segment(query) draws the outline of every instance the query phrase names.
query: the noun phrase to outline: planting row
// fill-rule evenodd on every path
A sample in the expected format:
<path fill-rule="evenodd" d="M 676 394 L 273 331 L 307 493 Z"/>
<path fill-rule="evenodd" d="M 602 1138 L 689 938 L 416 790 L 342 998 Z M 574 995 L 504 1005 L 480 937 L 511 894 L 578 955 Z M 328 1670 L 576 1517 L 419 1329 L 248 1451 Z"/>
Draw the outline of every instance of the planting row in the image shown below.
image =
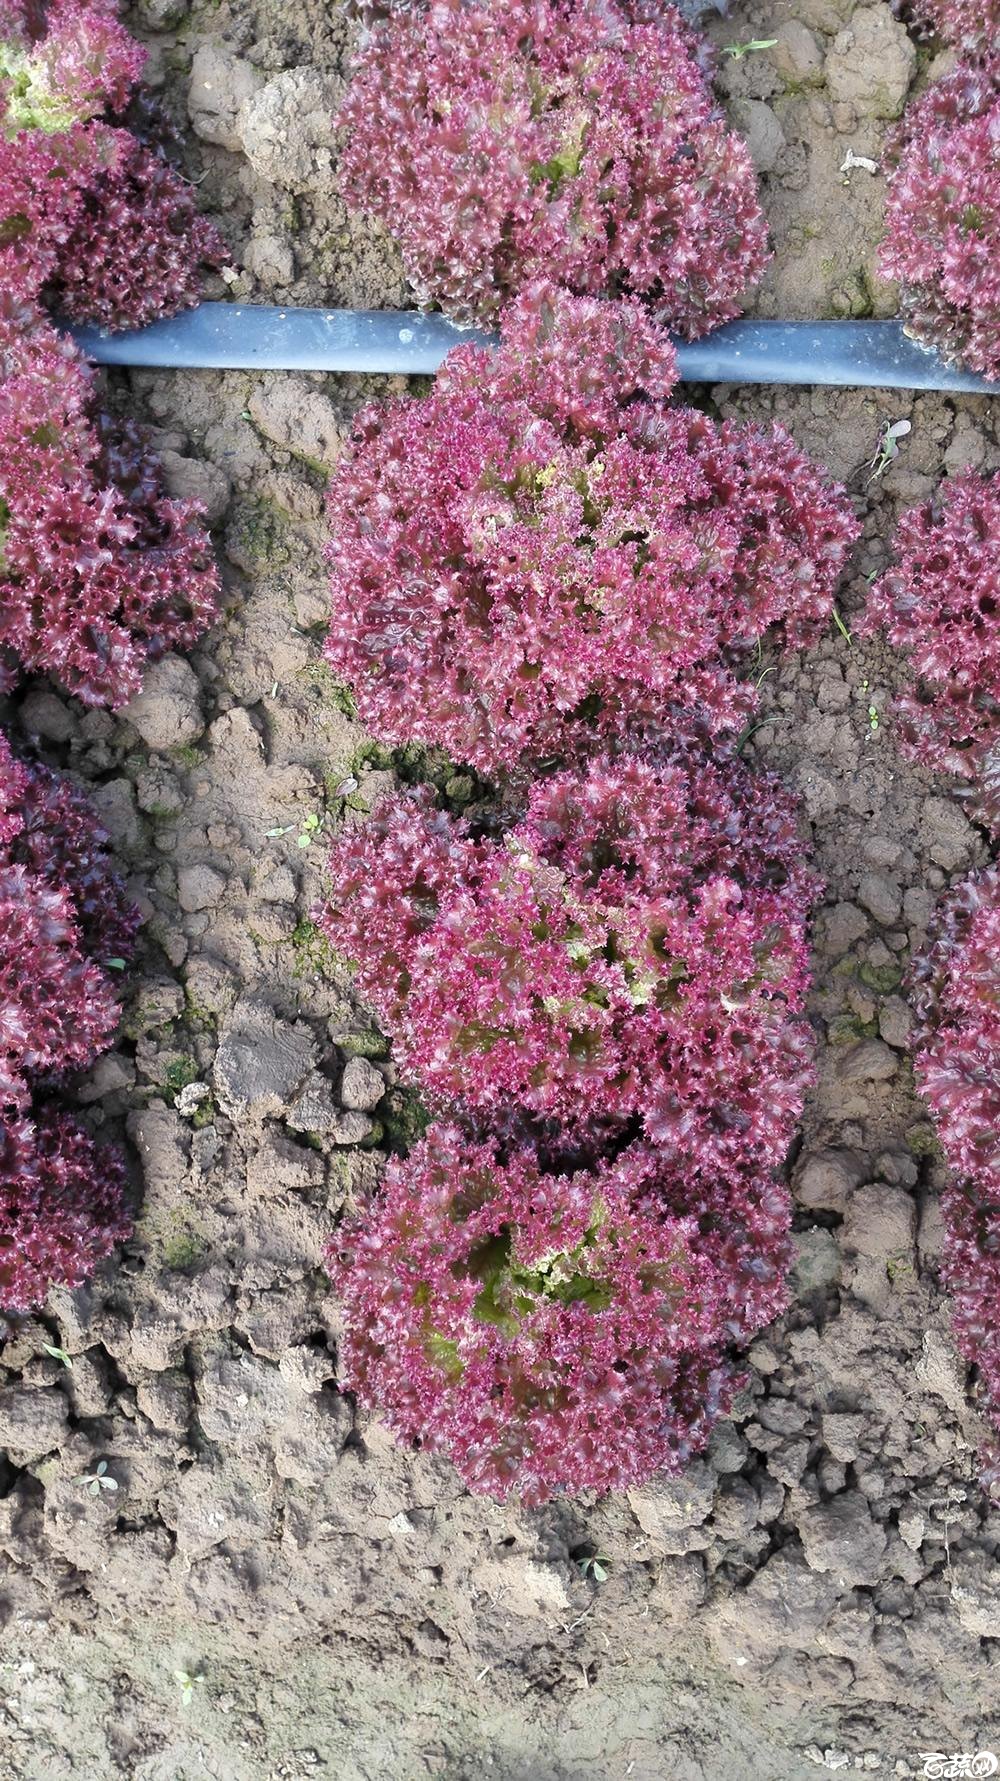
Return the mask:
<path fill-rule="evenodd" d="M 809 1084 L 812 1038 L 801 1012 L 808 980 L 806 918 L 819 888 L 805 865 L 790 796 L 734 752 L 755 697 L 745 669 L 762 633 L 804 643 L 824 626 L 855 528 L 847 505 L 781 432 L 724 428 L 672 402 L 674 351 L 635 302 L 609 303 L 537 287 L 504 310 L 500 351 L 465 348 L 452 354 L 430 398 L 367 410 L 331 492 L 335 609 L 327 654 L 378 735 L 438 743 L 492 780 L 475 818 L 454 819 L 425 792 L 384 803 L 364 831 L 347 831 L 333 849 L 326 935 L 359 962 L 359 983 L 435 1119 L 422 1145 L 391 1167 L 386 1191 L 333 1242 L 330 1262 L 345 1305 L 344 1378 L 404 1435 L 449 1453 L 470 1485 L 539 1502 L 555 1490 L 622 1487 L 698 1451 L 736 1386 L 731 1352 L 783 1307 L 791 1204 L 778 1178 Z"/>
<path fill-rule="evenodd" d="M 805 645 L 831 623 L 833 593 L 855 530 L 846 502 L 780 433 L 723 427 L 672 403 L 673 357 L 636 305 L 575 298 L 537 287 L 504 311 L 500 353 L 456 350 L 427 399 L 367 409 L 330 491 L 334 601 L 328 656 L 378 737 L 438 745 L 491 781 L 465 817 L 450 815 L 428 791 L 391 800 L 334 846 L 325 933 L 358 964 L 358 981 L 434 1119 L 425 1142 L 390 1168 L 386 1190 L 331 1245 L 330 1264 L 345 1306 L 344 1376 L 403 1435 L 448 1452 L 472 1486 L 541 1500 L 553 1489 L 620 1487 L 695 1451 L 735 1385 L 731 1351 L 781 1307 L 790 1206 L 780 1173 L 809 1079 L 811 1032 L 801 1016 L 812 884 L 789 796 L 735 752 L 756 703 L 754 639 Z M 910 651 L 917 684 L 899 713 L 903 747 L 958 780 L 977 820 L 995 826 L 1000 712 L 1000 628 L 992 554 L 996 485 L 967 474 L 902 522 L 895 566 L 874 589 L 862 627 Z M 922 1011 L 921 1079 L 957 1169 L 978 1183 L 975 1222 L 964 1185 L 945 1202 L 960 1339 L 991 1392 L 986 1315 L 1000 1230 L 994 1134 L 1000 1095 L 1000 994 L 988 947 L 961 1018 L 968 1050 L 950 1048 L 946 987 L 965 972 L 946 911 Z M 931 1070 L 933 1008 L 939 1008 L 951 1087 Z M 994 873 L 975 892 L 997 915 Z"/>
<path fill-rule="evenodd" d="M 108 860 L 106 838 L 86 802 L 69 783 L 43 767 L 18 764 L 0 737 L 0 1235 L 0 1308 L 21 1312 L 42 1301 L 52 1284 L 78 1285 L 130 1229 L 123 1198 L 124 1158 L 108 1147 L 97 1148 L 84 1129 L 49 1103 L 50 1089 L 68 1072 L 88 1065 L 113 1039 L 119 1018 L 115 972 L 126 967 L 138 921 Z"/>
<path fill-rule="evenodd" d="M 137 83 L 144 57 L 106 5 L 69 0 L 0 0 L 0 691 L 10 694 L 26 674 L 47 673 L 84 704 L 120 707 L 140 688 L 145 663 L 172 647 L 188 647 L 216 614 L 217 573 L 199 508 L 169 498 L 160 467 L 135 427 L 102 409 L 93 372 L 50 321 L 50 311 L 114 327 L 145 322 L 197 299 L 200 262 L 220 259 L 222 242 L 196 212 L 191 192 L 174 170 L 172 131 Z M 0 1309 L 17 1313 L 42 1302 L 52 1285 L 77 1285 L 127 1232 L 125 1155 L 95 1141 L 59 1107 L 62 1085 L 114 1041 L 120 980 L 131 955 L 138 919 L 109 863 L 105 834 L 72 783 L 36 764 L 16 760 L 0 735 Z"/>
<path fill-rule="evenodd" d="M 731 744 L 754 708 L 750 658 L 764 634 L 805 645 L 825 625 L 852 531 L 844 506 L 785 439 L 723 428 L 668 402 L 675 368 L 643 327 L 639 304 L 688 337 L 727 319 L 765 260 L 760 214 L 746 156 L 713 111 L 699 46 L 673 9 L 524 3 L 406 6 L 373 27 L 346 107 L 345 191 L 398 234 L 417 293 L 463 320 L 503 322 L 498 360 L 469 349 L 452 354 L 427 402 L 366 413 L 330 498 L 335 599 L 328 654 L 377 736 L 438 744 L 503 788 L 477 822 L 457 822 L 421 799 L 383 807 L 364 837 L 346 836 L 334 851 L 327 934 L 359 961 L 359 982 L 440 1122 L 330 1257 L 346 1305 L 346 1376 L 403 1434 L 449 1451 L 471 1485 L 539 1500 L 553 1488 L 620 1485 L 694 1451 L 732 1386 L 726 1352 L 779 1306 L 788 1199 L 776 1180 L 808 1078 L 801 942 L 810 896 L 793 852 L 768 857 L 766 910 L 734 786 Z M 903 525 L 897 567 L 875 592 L 866 622 L 911 649 L 919 686 L 901 714 L 905 747 L 962 780 L 978 819 L 997 821 L 998 640 L 988 563 L 994 488 L 967 477 Z M 987 372 L 1000 364 L 989 270 L 993 69 L 988 59 L 960 72 L 917 107 L 894 138 L 886 270 L 899 277 L 914 330 Z M 970 1240 L 950 1200 L 951 1281 L 988 1303 L 976 1266 L 998 1233 L 987 1206 Z M 997 1047 L 983 994 L 973 1043 L 996 1091 Z M 544 264 L 568 290 L 616 299 L 605 311 L 536 288 Z M 971 1359 L 979 1361 L 983 1329 L 959 1295 L 959 1330 Z M 756 784 L 755 811 L 773 818 L 773 789 Z M 746 1310 L 738 1324 L 720 1277 Z M 924 1066 L 932 1107 L 943 1102 Z"/>

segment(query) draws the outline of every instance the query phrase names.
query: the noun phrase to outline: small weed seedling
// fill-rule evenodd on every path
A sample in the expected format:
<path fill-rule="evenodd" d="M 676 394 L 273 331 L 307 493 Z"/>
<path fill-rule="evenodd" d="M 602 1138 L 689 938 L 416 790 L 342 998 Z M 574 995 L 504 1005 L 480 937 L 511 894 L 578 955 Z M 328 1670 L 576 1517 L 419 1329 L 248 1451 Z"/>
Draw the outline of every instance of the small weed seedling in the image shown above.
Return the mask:
<path fill-rule="evenodd" d="M 833 617 L 836 628 L 848 644 L 853 647 L 853 636 L 835 604 L 832 609 Z"/>
<path fill-rule="evenodd" d="M 897 457 L 899 452 L 899 440 L 908 436 L 912 429 L 911 423 L 907 419 L 894 422 L 885 422 L 875 454 L 869 462 L 869 485 L 883 476 Z"/>
<path fill-rule="evenodd" d="M 309 812 L 303 820 L 300 832 L 297 838 L 297 844 L 300 849 L 307 849 L 318 836 L 323 824 L 323 818 L 315 812 Z"/>
<path fill-rule="evenodd" d="M 740 60 L 749 54 L 764 51 L 776 46 L 778 39 L 760 40 L 755 39 L 742 43 L 736 43 L 724 46 L 723 52 L 736 60 Z"/>
<path fill-rule="evenodd" d="M 299 848 L 306 849 L 317 839 L 324 825 L 324 817 L 316 812 L 308 812 L 298 825 L 294 823 L 270 829 L 264 832 L 268 838 L 280 838 L 291 833 L 298 827 L 297 844 Z"/>
<path fill-rule="evenodd" d="M 186 1708 L 192 1704 L 197 1687 L 204 1683 L 204 1676 L 199 1673 L 191 1673 L 182 1669 L 174 1670 L 174 1677 L 180 1688 L 182 1706 Z"/>
<path fill-rule="evenodd" d="M 74 1480 L 76 1484 L 85 1486 L 88 1494 L 93 1497 L 99 1497 L 102 1491 L 117 1492 L 119 1486 L 117 1481 L 108 1475 L 107 1461 L 101 1460 L 92 1474 L 81 1475 Z"/>
<path fill-rule="evenodd" d="M 577 1560 L 583 1578 L 591 1577 L 597 1584 L 602 1584 L 607 1580 L 612 1560 L 606 1554 L 597 1554 Z"/>
<path fill-rule="evenodd" d="M 777 672 L 777 664 L 764 665 L 763 648 L 760 638 L 758 638 L 755 645 L 754 658 L 754 685 L 758 691 L 765 680 L 770 674 Z"/>
<path fill-rule="evenodd" d="M 44 1343 L 42 1345 L 44 1352 L 51 1357 L 60 1361 L 67 1370 L 72 1370 L 73 1364 L 72 1359 L 64 1348 Z"/>

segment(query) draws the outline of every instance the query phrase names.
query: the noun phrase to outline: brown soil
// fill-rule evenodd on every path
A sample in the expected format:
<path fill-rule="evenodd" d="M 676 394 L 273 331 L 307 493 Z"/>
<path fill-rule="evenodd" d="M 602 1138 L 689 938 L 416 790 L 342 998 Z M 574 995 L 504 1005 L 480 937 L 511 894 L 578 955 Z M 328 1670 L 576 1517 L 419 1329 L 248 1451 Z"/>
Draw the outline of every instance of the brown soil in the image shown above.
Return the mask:
<path fill-rule="evenodd" d="M 403 1114 L 388 1062 L 342 1077 L 371 1030 L 309 928 L 323 861 L 309 818 L 356 820 L 380 782 L 323 666 L 322 484 L 359 402 L 392 380 L 144 374 L 115 378 L 114 396 L 153 421 L 177 483 L 211 502 L 228 586 L 227 615 L 186 667 L 168 661 L 127 719 L 82 712 L 40 686 L 29 690 L 13 720 L 91 785 L 147 915 L 141 974 L 132 981 L 121 1044 L 80 1087 L 95 1123 L 130 1135 L 140 1219 L 122 1264 L 18 1327 L 0 1358 L 0 1623 L 0 1776 L 6 1781 L 137 1779 L 513 1781 L 804 1781 L 821 1767 L 919 1774 L 925 1751 L 999 1750 L 1000 1522 L 975 1482 L 980 1424 L 937 1283 L 942 1173 L 913 1087 L 900 974 L 941 887 L 984 855 L 948 788 L 906 768 L 895 752 L 890 699 L 902 669 L 885 651 L 840 636 L 766 677 L 766 719 L 751 746 L 801 788 L 828 894 L 816 931 L 815 1015 L 821 1068 L 795 1167 L 798 1259 L 791 1312 L 753 1346 L 750 1388 L 683 1481 L 524 1513 L 465 1495 L 447 1465 L 401 1451 L 335 1393 L 337 1314 L 319 1265 L 321 1243 L 343 1201 L 376 1169 L 379 1132 Z M 189 167 L 235 246 L 242 300 L 395 305 L 406 301 L 395 251 L 330 197 L 330 113 L 342 88 L 350 28 L 325 0 L 136 0 L 132 24 L 151 41 L 153 73 L 182 121 L 190 95 Z M 887 6 L 840 0 L 757 0 L 711 28 L 719 43 L 778 37 L 776 50 L 724 60 L 721 87 L 760 158 L 777 251 L 758 309 L 787 316 L 892 313 L 894 296 L 873 275 L 883 182 L 863 168 L 839 172 L 847 150 L 874 158 L 917 65 Z M 855 491 L 866 531 L 841 607 L 848 623 L 886 554 L 895 516 L 951 468 L 1000 465 L 989 403 L 903 393 L 717 389 L 699 394 L 719 412 L 778 419 Z M 911 420 L 897 463 L 876 483 L 867 476 L 884 421 Z M 103 1459 L 119 1490 L 94 1497 L 77 1481 Z M 606 1582 L 585 1576 L 581 1560 L 604 1554 Z"/>

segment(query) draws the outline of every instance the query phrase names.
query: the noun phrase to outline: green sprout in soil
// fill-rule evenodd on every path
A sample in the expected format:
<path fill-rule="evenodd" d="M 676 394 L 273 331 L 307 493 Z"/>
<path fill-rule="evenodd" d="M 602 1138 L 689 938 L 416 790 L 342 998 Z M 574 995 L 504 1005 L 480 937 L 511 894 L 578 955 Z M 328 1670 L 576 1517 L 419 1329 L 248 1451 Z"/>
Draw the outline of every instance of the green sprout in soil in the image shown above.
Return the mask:
<path fill-rule="evenodd" d="M 874 966 L 866 962 L 861 965 L 858 971 L 859 978 L 865 986 L 880 995 L 887 995 L 898 989 L 903 977 L 903 966 L 895 960 L 882 966 Z"/>
<path fill-rule="evenodd" d="M 334 682 L 329 694 L 331 703 L 352 721 L 357 721 L 357 709 L 355 701 L 349 689 L 340 682 Z"/>
<path fill-rule="evenodd" d="M 169 750 L 172 757 L 181 767 L 191 771 L 203 763 L 204 758 L 200 750 L 189 744 L 183 744 Z"/>
<path fill-rule="evenodd" d="M 835 626 L 849 646 L 853 646 L 853 639 L 852 634 L 835 604 L 832 610 Z"/>
<path fill-rule="evenodd" d="M 174 1670 L 174 1677 L 180 1688 L 182 1706 L 189 1707 L 193 1702 L 197 1687 L 203 1684 L 205 1679 L 201 1673 L 192 1673 L 182 1669 Z"/>
<path fill-rule="evenodd" d="M 186 985 L 184 990 L 185 1014 L 188 1023 L 192 1024 L 200 1030 L 213 1032 L 217 1029 L 218 1017 L 216 1013 L 199 1003 Z"/>
<path fill-rule="evenodd" d="M 862 1039 L 876 1037 L 878 1032 L 876 1020 L 862 1021 L 856 1014 L 844 1013 L 836 1016 L 827 1023 L 827 1041 L 832 1045 L 846 1045 L 856 1043 Z"/>
<path fill-rule="evenodd" d="M 395 1154 L 406 1155 L 425 1134 L 430 1122 L 430 1115 L 416 1091 L 410 1088 L 396 1086 L 389 1090 L 379 1108 L 380 1121 L 386 1148 Z"/>
<path fill-rule="evenodd" d="M 290 560 L 291 551 L 288 539 L 288 524 L 281 509 L 265 501 L 253 500 L 239 504 L 230 519 L 226 541 L 239 556 L 265 570 L 272 570 L 284 566 Z"/>
<path fill-rule="evenodd" d="M 607 1579 L 612 1561 L 608 1556 L 600 1553 L 577 1560 L 583 1578 L 591 1577 L 598 1584 L 604 1583 Z"/>
<path fill-rule="evenodd" d="M 297 838 L 297 846 L 301 849 L 308 848 L 318 836 L 323 824 L 324 818 L 315 812 L 309 812 L 303 820 L 300 832 Z"/>
<path fill-rule="evenodd" d="M 297 828 L 296 844 L 301 849 L 306 849 L 318 838 L 324 826 L 325 816 L 315 812 L 308 812 L 296 823 L 275 827 L 264 831 L 267 838 L 280 838 L 291 833 Z"/>
<path fill-rule="evenodd" d="M 778 39 L 761 40 L 755 39 L 740 43 L 736 43 L 724 46 L 723 53 L 729 55 L 735 60 L 741 60 L 749 54 L 765 51 L 776 46 Z"/>
<path fill-rule="evenodd" d="M 333 1041 L 346 1057 L 385 1058 L 388 1054 L 389 1046 L 386 1038 L 376 1030 L 371 1030 L 337 1034 Z"/>
<path fill-rule="evenodd" d="M 899 440 L 907 436 L 912 430 L 911 422 L 907 420 L 884 423 L 877 450 L 869 463 L 870 472 L 867 483 L 871 484 L 882 477 L 899 455 Z"/>
<path fill-rule="evenodd" d="M 906 1135 L 907 1146 L 914 1157 L 920 1159 L 927 1157 L 939 1162 L 943 1157 L 943 1151 L 938 1137 L 933 1127 L 928 1123 L 918 1123 L 909 1129 Z"/>
<path fill-rule="evenodd" d="M 198 1091 L 189 1097 L 184 1090 L 175 1103 L 178 1111 L 190 1124 L 195 1132 L 215 1123 L 216 1117 L 216 1107 L 207 1083 L 201 1082 L 190 1086 Z"/>
<path fill-rule="evenodd" d="M 91 1497 L 98 1497 L 103 1490 L 112 1493 L 117 1492 L 119 1486 L 117 1481 L 112 1477 L 108 1475 L 108 1466 L 106 1460 L 101 1460 L 93 1473 L 81 1475 L 74 1479 L 75 1484 L 84 1486 Z"/>

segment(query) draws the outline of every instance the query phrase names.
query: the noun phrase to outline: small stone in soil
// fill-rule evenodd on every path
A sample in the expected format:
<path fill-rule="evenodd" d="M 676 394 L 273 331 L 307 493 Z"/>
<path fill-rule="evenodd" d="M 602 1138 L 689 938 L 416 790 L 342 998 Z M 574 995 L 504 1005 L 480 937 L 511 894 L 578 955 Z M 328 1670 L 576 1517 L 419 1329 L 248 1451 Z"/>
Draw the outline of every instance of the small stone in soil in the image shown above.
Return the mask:
<path fill-rule="evenodd" d="M 860 1187 L 853 1192 L 845 1213 L 841 1236 L 846 1251 L 887 1261 L 911 1254 L 916 1234 L 916 1210 L 913 1198 L 901 1188 L 880 1183 Z"/>
<path fill-rule="evenodd" d="M 187 458 L 174 451 L 167 450 L 160 453 L 169 493 L 176 499 L 198 502 L 205 510 L 205 521 L 210 526 L 216 525 L 226 513 L 232 494 L 232 485 L 228 477 L 220 467 L 206 460 Z"/>
<path fill-rule="evenodd" d="M 815 1571 L 832 1573 L 847 1585 L 875 1585 L 881 1574 L 881 1562 L 887 1544 L 885 1532 L 873 1520 L 866 1500 L 858 1491 L 848 1491 L 805 1512 L 798 1525 L 808 1565 Z"/>
<path fill-rule="evenodd" d="M 924 803 L 920 833 L 920 839 L 935 864 L 946 872 L 952 872 L 971 861 L 976 845 L 976 832 L 954 803 L 942 798 L 930 797 Z"/>
<path fill-rule="evenodd" d="M 796 1257 L 792 1269 L 792 1279 L 798 1295 L 804 1296 L 815 1291 L 824 1291 L 839 1280 L 841 1265 L 840 1250 L 835 1237 L 829 1232 L 819 1228 L 797 1234 L 794 1239 Z"/>
<path fill-rule="evenodd" d="M 882 926 L 892 926 L 899 918 L 902 907 L 902 898 L 899 886 L 888 874 L 870 870 L 861 877 L 858 890 L 858 900 Z"/>
<path fill-rule="evenodd" d="M 224 876 L 205 863 L 180 868 L 177 880 L 177 894 L 180 907 L 186 912 L 195 912 L 215 907 L 220 901 L 225 891 L 226 881 Z"/>
<path fill-rule="evenodd" d="M 39 690 L 29 693 L 20 708 L 19 717 L 21 726 L 28 736 L 57 743 L 69 742 L 76 728 L 74 717 L 66 705 L 53 693 Z"/>
<path fill-rule="evenodd" d="M 244 1003 L 235 1008 L 223 1035 L 214 1065 L 214 1082 L 220 1106 L 230 1117 L 239 1112 L 251 1112 L 260 1117 L 285 1113 L 315 1064 L 316 1048 L 311 1034 L 306 1026 L 275 1020 L 268 1007 Z"/>
<path fill-rule="evenodd" d="M 842 1213 L 846 1205 L 848 1193 L 863 1180 L 865 1165 L 860 1155 L 852 1150 L 831 1148 L 808 1157 L 801 1167 L 795 1185 L 795 1197 L 799 1204 L 810 1210 L 822 1210 Z"/>
<path fill-rule="evenodd" d="M 880 1037 L 894 1049 L 905 1051 L 908 1047 L 912 1026 L 912 1016 L 907 1003 L 900 997 L 894 996 L 887 999 L 880 1009 L 878 1018 Z"/>
<path fill-rule="evenodd" d="M 350 1110 L 367 1112 L 376 1107 L 383 1097 L 386 1089 L 385 1080 L 377 1068 L 364 1057 L 353 1057 L 346 1063 L 340 1086 L 340 1099 L 343 1106 Z"/>
<path fill-rule="evenodd" d="M 884 1041 L 869 1038 L 850 1048 L 840 1060 L 837 1072 L 843 1082 L 876 1082 L 887 1081 L 895 1074 L 898 1061 L 894 1053 Z"/>
<path fill-rule="evenodd" d="M 160 751 L 189 745 L 200 736 L 204 728 L 200 683 L 188 663 L 174 655 L 167 655 L 147 668 L 142 690 L 120 713 L 138 732 L 149 748 Z"/>
<path fill-rule="evenodd" d="M 837 958 L 847 953 L 869 930 L 869 920 L 853 903 L 841 902 L 823 913 L 821 925 L 822 930 L 820 938 L 822 949 L 829 957 Z"/>

